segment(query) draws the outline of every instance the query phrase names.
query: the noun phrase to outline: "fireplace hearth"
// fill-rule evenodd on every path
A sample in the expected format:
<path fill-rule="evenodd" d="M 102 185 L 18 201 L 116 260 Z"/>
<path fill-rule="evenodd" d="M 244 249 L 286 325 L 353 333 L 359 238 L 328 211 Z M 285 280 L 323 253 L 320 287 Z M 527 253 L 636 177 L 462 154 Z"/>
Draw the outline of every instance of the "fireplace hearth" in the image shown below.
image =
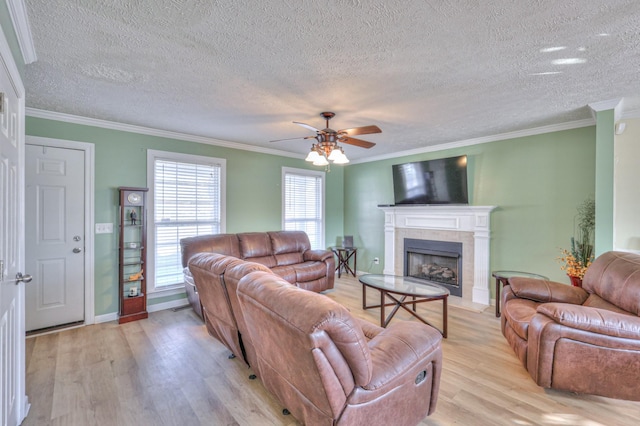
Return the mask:
<path fill-rule="evenodd" d="M 449 289 L 451 295 L 458 296 L 462 296 L 462 243 L 455 242 L 414 239 L 404 238 L 404 275 L 420 279 L 439 284 Z"/>

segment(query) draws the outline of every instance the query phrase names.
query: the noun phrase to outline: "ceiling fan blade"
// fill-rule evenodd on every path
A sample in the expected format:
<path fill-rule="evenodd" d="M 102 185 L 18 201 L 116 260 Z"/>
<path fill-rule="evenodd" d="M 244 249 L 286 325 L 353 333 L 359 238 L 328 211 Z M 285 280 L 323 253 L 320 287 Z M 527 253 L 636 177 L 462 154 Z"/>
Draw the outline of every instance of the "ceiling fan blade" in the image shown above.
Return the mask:
<path fill-rule="evenodd" d="M 319 132 L 320 130 L 315 128 L 315 127 L 309 125 L 304 123 L 293 121 L 293 123 L 299 125 L 308 129 L 315 132 Z"/>
<path fill-rule="evenodd" d="M 371 125 L 367 126 L 357 127 L 353 128 L 340 130 L 338 132 L 339 135 L 345 134 L 349 136 L 368 134 L 381 133 L 381 129 L 375 125 Z"/>
<path fill-rule="evenodd" d="M 348 137 L 350 136 L 344 136 L 339 139 L 340 144 L 341 143 L 353 145 L 364 148 L 370 148 L 376 145 L 375 143 L 370 142 L 359 139 Z"/>
<path fill-rule="evenodd" d="M 271 143 L 274 142 L 278 142 L 291 140 L 302 139 L 304 140 L 309 139 L 314 139 L 317 137 L 315 136 L 303 136 L 299 137 L 289 138 L 281 139 L 268 141 Z"/>

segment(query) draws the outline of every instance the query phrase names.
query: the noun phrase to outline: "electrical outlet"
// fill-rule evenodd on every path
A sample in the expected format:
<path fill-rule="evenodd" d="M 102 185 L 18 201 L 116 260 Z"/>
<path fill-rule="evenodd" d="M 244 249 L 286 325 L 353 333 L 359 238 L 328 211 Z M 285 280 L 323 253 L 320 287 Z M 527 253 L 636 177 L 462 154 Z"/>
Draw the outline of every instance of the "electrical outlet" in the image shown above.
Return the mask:
<path fill-rule="evenodd" d="M 376 264 L 376 265 L 380 263 L 380 259 L 377 257 L 376 256 L 373 260 L 374 264 Z"/>

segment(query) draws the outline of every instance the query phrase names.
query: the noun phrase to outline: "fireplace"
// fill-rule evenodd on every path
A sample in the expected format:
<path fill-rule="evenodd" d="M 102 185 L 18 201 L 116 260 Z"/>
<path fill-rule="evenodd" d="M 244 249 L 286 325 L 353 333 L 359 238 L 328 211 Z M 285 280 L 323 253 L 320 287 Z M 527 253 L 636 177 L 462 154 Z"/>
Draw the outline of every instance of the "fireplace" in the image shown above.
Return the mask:
<path fill-rule="evenodd" d="M 404 238 L 404 275 L 428 281 L 441 285 L 447 288 L 453 296 L 462 296 L 462 258 L 463 248 L 462 243 L 456 242 Z"/>
<path fill-rule="evenodd" d="M 461 297 L 451 296 L 449 301 L 475 309 L 482 305 L 490 305 L 490 264 L 489 260 L 490 238 L 490 213 L 496 206 L 465 206 L 444 205 L 440 206 L 378 206 L 385 212 L 384 227 L 385 235 L 384 274 L 393 275 L 405 275 L 404 239 L 416 239 L 458 243 L 462 244 L 462 255 L 458 264 L 458 283 L 462 293 Z M 451 249 L 436 249 L 450 253 Z"/>

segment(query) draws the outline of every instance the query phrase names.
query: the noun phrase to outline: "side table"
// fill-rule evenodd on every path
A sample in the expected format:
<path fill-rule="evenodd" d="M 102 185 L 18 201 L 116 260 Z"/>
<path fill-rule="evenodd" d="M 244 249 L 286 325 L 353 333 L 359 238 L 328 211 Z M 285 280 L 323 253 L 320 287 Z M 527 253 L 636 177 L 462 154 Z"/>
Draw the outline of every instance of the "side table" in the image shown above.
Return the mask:
<path fill-rule="evenodd" d="M 509 278 L 514 277 L 522 277 L 538 279 L 547 280 L 549 278 L 541 275 L 526 272 L 514 271 L 496 271 L 492 273 L 492 277 L 496 278 L 495 285 L 495 317 L 501 317 L 500 308 L 500 297 L 501 287 L 508 284 Z"/>
<path fill-rule="evenodd" d="M 337 257 L 337 261 L 336 271 L 338 271 L 338 277 L 341 278 L 341 273 L 343 269 L 345 273 L 349 272 L 356 278 L 357 262 L 357 247 L 339 247 L 335 246 L 330 248 Z M 349 262 L 353 258 L 353 267 L 352 269 Z"/>

